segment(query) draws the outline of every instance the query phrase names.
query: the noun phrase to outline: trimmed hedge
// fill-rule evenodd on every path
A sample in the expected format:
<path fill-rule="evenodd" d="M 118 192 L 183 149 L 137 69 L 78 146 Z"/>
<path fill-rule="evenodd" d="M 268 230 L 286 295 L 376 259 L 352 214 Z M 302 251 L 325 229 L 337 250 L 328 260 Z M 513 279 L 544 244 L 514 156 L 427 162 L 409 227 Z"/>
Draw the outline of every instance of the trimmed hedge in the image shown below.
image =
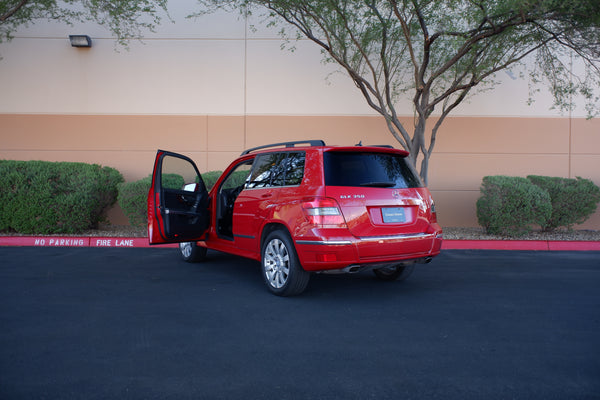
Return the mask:
<path fill-rule="evenodd" d="M 146 206 L 148 193 L 151 185 L 152 175 L 141 180 L 119 184 L 118 203 L 132 226 L 141 227 L 145 226 L 147 223 L 147 215 Z"/>
<path fill-rule="evenodd" d="M 202 174 L 202 177 L 208 191 L 209 189 L 209 192 L 221 175 L 222 175 L 223 171 L 209 171 L 207 172 Z"/>
<path fill-rule="evenodd" d="M 477 217 L 480 225 L 485 228 L 488 233 L 509 236 L 520 236 L 530 231 L 533 225 L 544 226 L 552 214 L 552 208 L 550 196 L 547 191 L 535 185 L 526 178 L 502 176 L 487 176 L 483 178 L 481 189 L 481 196 L 477 202 Z"/>
<path fill-rule="evenodd" d="M 79 233 L 87 229 L 96 228 L 99 222 L 105 218 L 104 213 L 115 203 L 118 192 L 117 185 L 124 180 L 122 176 L 116 169 L 93 164 L 66 162 L 24 161 L 0 160 L 0 231 L 11 231 L 29 234 Z"/>
<path fill-rule="evenodd" d="M 119 186 L 118 202 L 132 226 L 141 227 L 146 226 L 147 222 L 147 198 L 151 185 L 152 175 L 133 182 L 123 183 Z M 172 182 L 167 184 L 171 187 L 183 187 L 184 183 L 184 179 L 180 175 L 170 174 L 163 175 L 163 182 Z M 220 171 L 211 171 L 201 175 L 208 190 L 210 190 L 222 172 Z"/>
<path fill-rule="evenodd" d="M 600 201 L 600 188 L 590 180 L 578 177 L 575 179 L 531 175 L 527 177 L 532 183 L 548 192 L 551 199 L 552 211 L 551 215 L 544 224 L 541 225 L 543 231 L 552 231 L 559 227 L 563 227 L 571 229 L 573 225 L 579 224 L 585 222 L 596 211 L 597 205 Z"/>

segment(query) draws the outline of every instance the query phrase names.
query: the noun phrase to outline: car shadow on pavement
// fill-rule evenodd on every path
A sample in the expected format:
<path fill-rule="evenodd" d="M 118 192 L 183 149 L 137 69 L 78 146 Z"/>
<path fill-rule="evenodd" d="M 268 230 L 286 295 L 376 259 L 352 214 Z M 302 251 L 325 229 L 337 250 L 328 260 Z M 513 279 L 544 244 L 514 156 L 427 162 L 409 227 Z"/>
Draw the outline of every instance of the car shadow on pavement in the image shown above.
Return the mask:
<path fill-rule="evenodd" d="M 306 291 L 300 295 L 291 298 L 321 299 L 326 298 L 334 298 L 341 300 L 348 298 L 354 298 L 358 295 L 375 299 L 388 300 L 391 296 L 395 297 L 415 294 L 424 291 L 423 280 L 419 278 L 421 266 L 416 266 L 414 274 L 405 281 L 384 282 L 380 280 L 370 271 L 348 274 L 328 274 L 316 273 L 312 274 Z M 216 285 L 237 282 L 238 290 L 242 286 L 249 290 L 265 293 L 272 297 L 278 298 L 269 293 L 262 279 L 259 262 L 228 254 L 209 250 L 206 260 L 200 263 L 192 264 L 192 268 L 197 268 L 207 275 L 206 279 L 211 281 Z M 188 264 L 182 261 L 178 261 L 179 265 Z"/>

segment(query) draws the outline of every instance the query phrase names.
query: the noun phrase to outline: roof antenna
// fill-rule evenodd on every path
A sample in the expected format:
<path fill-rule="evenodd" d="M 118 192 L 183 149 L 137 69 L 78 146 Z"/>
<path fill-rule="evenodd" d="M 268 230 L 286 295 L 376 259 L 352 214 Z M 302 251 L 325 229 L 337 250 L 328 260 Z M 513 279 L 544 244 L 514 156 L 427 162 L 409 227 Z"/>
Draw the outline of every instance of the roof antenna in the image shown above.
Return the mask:
<path fill-rule="evenodd" d="M 354 146 L 362 146 L 362 141 L 363 140 L 359 141 L 359 143 Z"/>

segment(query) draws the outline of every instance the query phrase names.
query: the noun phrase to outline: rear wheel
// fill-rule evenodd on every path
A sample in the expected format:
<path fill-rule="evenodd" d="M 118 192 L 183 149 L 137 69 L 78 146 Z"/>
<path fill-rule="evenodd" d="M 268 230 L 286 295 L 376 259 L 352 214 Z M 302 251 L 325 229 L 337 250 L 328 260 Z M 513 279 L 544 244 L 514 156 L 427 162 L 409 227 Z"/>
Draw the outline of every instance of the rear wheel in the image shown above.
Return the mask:
<path fill-rule="evenodd" d="M 183 260 L 190 263 L 203 261 L 205 259 L 207 252 L 207 248 L 200 246 L 198 246 L 196 242 L 183 242 L 179 244 L 179 248 L 181 256 Z"/>
<path fill-rule="evenodd" d="M 302 293 L 307 287 L 310 277 L 310 273 L 305 271 L 300 264 L 292 241 L 288 234 L 281 230 L 275 230 L 269 234 L 263 244 L 261 251 L 261 256 L 262 272 L 263 278 L 269 290 L 273 293 L 280 296 L 290 296 Z"/>
<path fill-rule="evenodd" d="M 415 264 L 403 265 L 402 264 L 394 266 L 381 268 L 373 270 L 374 274 L 380 279 L 386 281 L 401 281 L 407 279 L 412 273 L 414 269 Z"/>

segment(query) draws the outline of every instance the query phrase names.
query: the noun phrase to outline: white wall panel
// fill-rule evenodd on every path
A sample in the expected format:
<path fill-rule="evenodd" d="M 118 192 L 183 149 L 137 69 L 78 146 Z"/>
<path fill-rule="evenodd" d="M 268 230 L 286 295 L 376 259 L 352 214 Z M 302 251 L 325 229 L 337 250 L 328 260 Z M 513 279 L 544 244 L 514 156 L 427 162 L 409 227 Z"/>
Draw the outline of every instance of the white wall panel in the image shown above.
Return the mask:
<path fill-rule="evenodd" d="M 33 25 L 16 32 L 13 42 L 0 44 L 0 88 L 0 113 L 52 113 L 181 114 L 266 115 L 374 115 L 362 96 L 344 72 L 332 74 L 337 68 L 331 64 L 323 64 L 320 48 L 306 40 L 288 44 L 296 51 L 282 50 L 276 28 L 268 28 L 259 16 L 253 15 L 247 23 L 237 12 L 229 13 L 220 12 L 191 19 L 185 18 L 199 8 L 195 0 L 183 0 L 169 3 L 170 13 L 175 23 L 166 20 L 155 33 L 147 33 L 144 43 L 132 40 L 129 51 L 118 48 L 106 29 L 90 23 L 71 26 L 58 22 L 38 21 Z M 493 90 L 475 95 L 452 113 L 458 116 L 531 116 L 552 117 L 566 115 L 551 109 L 552 99 L 546 90 L 538 94 L 532 107 L 527 105 L 529 93 L 527 82 L 519 77 L 519 71 L 513 71 L 512 77 L 503 72 L 498 75 L 501 84 Z M 70 48 L 67 36 L 74 33 L 90 35 L 95 43 L 87 50 Z M 411 94 L 407 94 L 396 107 L 401 115 L 412 115 Z M 574 117 L 585 116 L 582 106 L 573 113 Z"/>
<path fill-rule="evenodd" d="M 0 63 L 0 85 L 3 89 L 0 98 L 0 113 L 64 113 L 165 114 L 243 114 L 243 68 L 244 42 L 232 40 L 148 40 L 146 44 L 132 43 L 129 51 L 114 52 L 112 40 L 95 40 L 92 49 L 72 49 L 67 39 L 47 39 L 41 40 L 17 38 L 2 46 L 0 52 L 4 58 Z"/>
<path fill-rule="evenodd" d="M 363 99 L 359 91 L 345 73 L 336 73 L 332 65 L 322 65 L 320 50 L 311 43 L 304 41 L 297 42 L 295 51 L 281 50 L 279 40 L 266 40 L 254 39 L 247 42 L 247 114 L 336 115 L 373 114 L 371 110 Z"/>

